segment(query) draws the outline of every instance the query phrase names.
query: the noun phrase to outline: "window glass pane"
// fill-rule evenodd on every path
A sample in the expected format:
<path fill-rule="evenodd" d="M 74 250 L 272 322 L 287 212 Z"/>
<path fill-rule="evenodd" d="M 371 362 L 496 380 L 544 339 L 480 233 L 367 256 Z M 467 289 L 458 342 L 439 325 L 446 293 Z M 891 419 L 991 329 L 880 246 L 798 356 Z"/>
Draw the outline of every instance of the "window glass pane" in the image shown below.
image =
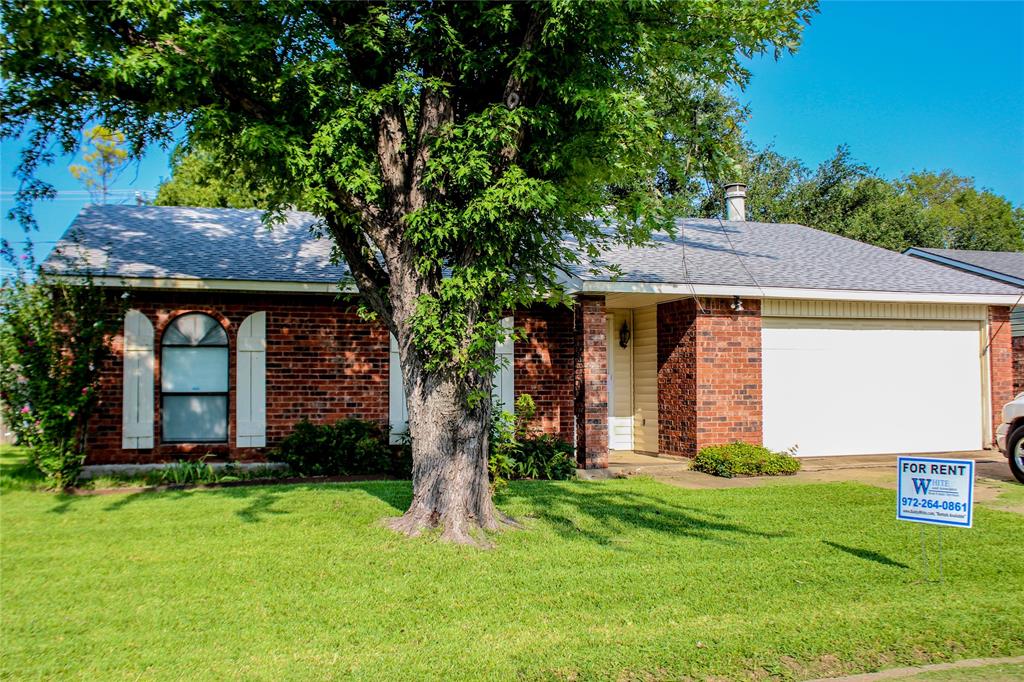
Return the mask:
<path fill-rule="evenodd" d="M 208 346 L 227 345 L 227 339 L 226 334 L 220 324 L 210 316 L 203 314 L 195 313 L 181 316 L 175 319 L 165 332 L 162 341 L 163 345 L 175 345 Z"/>
<path fill-rule="evenodd" d="M 167 441 L 204 442 L 227 441 L 227 396 L 164 396 L 162 413 L 163 439 Z"/>
<path fill-rule="evenodd" d="M 210 318 L 205 318 L 212 321 L 213 325 L 208 329 L 204 333 L 198 342 L 200 346 L 227 346 L 227 336 L 220 324 Z"/>
<path fill-rule="evenodd" d="M 161 383 L 162 390 L 168 392 L 227 392 L 228 356 L 227 347 L 167 347 L 162 350 Z"/>
<path fill-rule="evenodd" d="M 177 318 L 165 331 L 162 337 L 162 344 L 167 345 L 190 345 L 190 340 L 177 328 L 181 318 Z"/>

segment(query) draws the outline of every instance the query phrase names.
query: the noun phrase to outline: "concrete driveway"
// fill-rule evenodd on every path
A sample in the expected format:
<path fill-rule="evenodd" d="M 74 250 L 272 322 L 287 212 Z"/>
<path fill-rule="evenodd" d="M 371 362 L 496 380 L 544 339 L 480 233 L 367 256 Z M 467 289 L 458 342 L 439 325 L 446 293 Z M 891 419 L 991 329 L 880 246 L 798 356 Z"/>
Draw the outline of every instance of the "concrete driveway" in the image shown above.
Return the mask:
<path fill-rule="evenodd" d="M 609 457 L 609 469 L 581 471 L 581 478 L 625 477 L 640 475 L 649 476 L 669 484 L 692 489 L 707 489 L 850 481 L 892 489 L 896 487 L 896 455 L 813 457 L 801 458 L 802 469 L 794 476 L 721 478 L 690 470 L 690 460 L 646 455 L 623 451 L 613 451 Z M 1024 514 L 1024 494 L 1019 494 L 1024 488 L 1012 476 L 1005 458 L 997 451 L 977 451 L 940 453 L 927 456 L 972 459 L 976 462 L 975 498 L 979 503 Z"/>

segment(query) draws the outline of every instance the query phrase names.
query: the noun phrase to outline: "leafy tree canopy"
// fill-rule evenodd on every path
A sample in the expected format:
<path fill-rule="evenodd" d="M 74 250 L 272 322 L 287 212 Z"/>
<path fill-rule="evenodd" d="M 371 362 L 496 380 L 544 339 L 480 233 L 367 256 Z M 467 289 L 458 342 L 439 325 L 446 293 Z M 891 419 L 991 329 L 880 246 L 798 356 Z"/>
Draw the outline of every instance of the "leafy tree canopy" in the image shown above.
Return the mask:
<path fill-rule="evenodd" d="M 795 49 L 815 0 L 464 2 L 335 3 L 314 1 L 116 0 L 104 3 L 2 0 L 3 117 L 0 136 L 12 137 L 32 128 L 17 174 L 22 183 L 14 216 L 31 226 L 30 201 L 53 191 L 34 177 L 54 138 L 71 150 L 82 127 L 97 118 L 124 132 L 135 155 L 154 140 L 169 144 L 180 128 L 190 149 L 206 149 L 262 189 L 271 215 L 297 202 L 316 214 L 348 266 L 367 310 L 388 326 L 398 341 L 412 437 L 414 499 L 398 529 L 413 533 L 440 524 L 449 539 L 466 540 L 471 529 L 497 527 L 487 485 L 486 458 L 494 343 L 506 334 L 499 320 L 509 310 L 559 292 L 562 273 L 578 260 L 576 244 L 594 255 L 606 242 L 641 243 L 655 227 L 668 228 L 688 196 L 681 192 L 697 168 L 715 176 L 731 168 L 737 149 L 739 111 L 721 92 L 749 79 L 740 57 Z"/>
<path fill-rule="evenodd" d="M 53 137 L 73 149 L 77 131 L 96 116 L 125 133 L 135 153 L 153 141 L 171 142 L 176 127 L 183 127 L 189 146 L 204 147 L 263 189 L 268 207 L 279 208 L 301 202 L 325 219 L 325 230 L 337 241 L 370 308 L 390 324 L 394 314 L 417 318 L 422 350 L 435 359 L 465 356 L 483 304 L 496 311 L 513 307 L 555 283 L 559 269 L 576 258 L 561 238 L 567 233 L 592 248 L 609 237 L 590 217 L 613 219 L 615 240 L 638 241 L 675 212 L 673 182 L 685 182 L 692 167 L 726 169 L 735 150 L 735 111 L 719 94 L 722 85 L 749 77 L 737 57 L 759 51 L 793 49 L 812 5 L 806 2 L 592 3 L 271 3 L 194 2 L 24 3 L 6 0 L 3 45 L 5 138 L 35 124 L 20 170 L 22 201 L 46 195 L 50 190 L 33 176 Z M 416 272 L 413 307 L 396 312 L 389 292 L 406 272 Z M 31 220 L 22 203 L 17 216 Z"/>

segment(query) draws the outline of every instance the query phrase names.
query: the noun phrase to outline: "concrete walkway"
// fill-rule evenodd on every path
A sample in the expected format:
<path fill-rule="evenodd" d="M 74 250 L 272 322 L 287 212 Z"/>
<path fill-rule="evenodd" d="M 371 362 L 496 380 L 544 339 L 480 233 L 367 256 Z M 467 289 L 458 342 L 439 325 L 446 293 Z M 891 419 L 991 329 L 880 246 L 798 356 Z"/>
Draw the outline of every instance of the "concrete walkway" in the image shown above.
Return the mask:
<path fill-rule="evenodd" d="M 1005 674 L 992 671 L 997 668 L 1012 668 L 1024 664 L 1024 655 L 1018 657 L 970 659 L 949 663 L 899 668 L 836 678 L 822 678 L 810 682 L 874 682 L 897 679 L 932 679 L 931 673 L 938 673 L 946 671 L 963 671 L 966 678 L 969 669 L 983 669 L 968 677 L 972 680 L 985 680 L 992 682 L 1021 679 L 1019 669 Z M 956 679 L 958 675 L 942 676 L 944 680 Z"/>
<path fill-rule="evenodd" d="M 649 476 L 669 484 L 692 489 L 711 489 L 811 483 L 852 481 L 892 489 L 896 486 L 896 455 L 813 457 L 801 458 L 802 470 L 793 476 L 763 477 L 721 478 L 690 470 L 690 460 L 640 454 L 627 451 L 611 451 L 609 458 L 609 469 L 580 471 L 582 478 L 626 477 L 640 475 Z M 1006 491 L 1008 482 L 1017 485 L 1010 471 L 1006 460 L 999 452 L 992 450 L 932 454 L 927 456 L 972 459 L 976 462 L 975 499 L 981 503 L 992 502 Z M 1024 514 L 1024 501 L 1004 504 L 1000 502 L 1000 508 Z"/>

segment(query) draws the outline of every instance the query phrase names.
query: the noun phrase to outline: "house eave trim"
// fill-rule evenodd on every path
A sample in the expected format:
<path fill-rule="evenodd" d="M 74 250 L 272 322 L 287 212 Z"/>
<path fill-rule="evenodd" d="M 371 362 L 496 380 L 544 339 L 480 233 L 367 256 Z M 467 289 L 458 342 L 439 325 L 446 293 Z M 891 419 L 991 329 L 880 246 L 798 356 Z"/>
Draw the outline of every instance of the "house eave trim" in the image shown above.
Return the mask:
<path fill-rule="evenodd" d="M 1013 285 L 1024 287 L 1024 279 L 971 264 L 955 259 L 912 248 L 906 250 L 904 254 L 944 265 L 967 272 Z"/>
<path fill-rule="evenodd" d="M 342 286 L 338 283 L 310 282 L 294 282 L 247 280 L 166 278 L 120 277 L 101 276 L 93 278 L 93 283 L 98 286 L 117 288 L 126 288 L 205 291 L 224 291 L 247 292 L 329 294 L 347 293 L 356 293 L 356 288 L 352 285 Z M 59 279 L 71 282 L 84 282 L 84 278 L 76 275 L 54 275 Z"/>
<path fill-rule="evenodd" d="M 579 293 L 592 294 L 622 293 L 690 296 L 764 298 L 853 301 L 920 303 L 950 303 L 1012 306 L 1019 302 L 1020 296 L 1009 294 L 962 294 L 820 289 L 693 284 L 590 281 L 583 281 Z"/>

